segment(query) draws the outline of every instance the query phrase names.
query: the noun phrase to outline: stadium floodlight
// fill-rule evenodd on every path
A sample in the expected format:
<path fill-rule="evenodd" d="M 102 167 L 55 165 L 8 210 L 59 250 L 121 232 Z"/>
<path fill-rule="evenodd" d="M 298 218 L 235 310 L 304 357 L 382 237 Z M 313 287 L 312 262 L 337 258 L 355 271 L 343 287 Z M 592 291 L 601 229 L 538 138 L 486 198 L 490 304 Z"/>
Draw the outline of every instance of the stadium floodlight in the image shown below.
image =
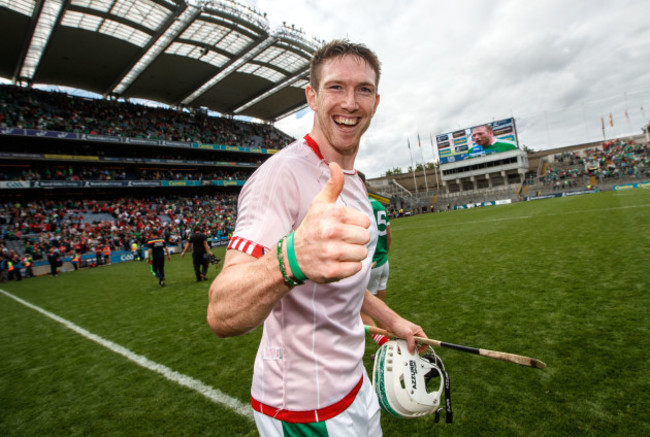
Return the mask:
<path fill-rule="evenodd" d="M 63 0 L 46 0 L 43 5 L 39 15 L 35 29 L 30 42 L 28 50 L 19 75 L 19 80 L 23 80 L 32 81 L 37 69 L 50 36 L 61 12 L 63 7 Z"/>
<path fill-rule="evenodd" d="M 112 91 L 112 94 L 121 95 L 150 64 L 186 27 L 200 12 L 200 8 L 194 6 L 188 5 L 182 13 L 176 18 L 171 26 L 154 43 L 134 66 L 124 77 Z"/>

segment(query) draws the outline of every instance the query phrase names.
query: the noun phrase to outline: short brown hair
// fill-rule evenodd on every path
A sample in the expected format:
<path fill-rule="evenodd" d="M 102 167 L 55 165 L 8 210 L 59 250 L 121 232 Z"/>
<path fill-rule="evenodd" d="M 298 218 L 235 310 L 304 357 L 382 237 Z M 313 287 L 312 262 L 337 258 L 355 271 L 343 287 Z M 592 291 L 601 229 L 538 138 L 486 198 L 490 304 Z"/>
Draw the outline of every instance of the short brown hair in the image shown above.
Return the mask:
<path fill-rule="evenodd" d="M 481 128 L 485 128 L 488 133 L 492 133 L 494 132 L 492 126 L 488 124 L 483 125 L 477 126 L 472 129 L 472 133 L 474 130 L 474 129 Z"/>
<path fill-rule="evenodd" d="M 353 43 L 348 40 L 332 40 L 319 48 L 312 57 L 310 64 L 310 85 L 317 91 L 320 83 L 320 70 L 322 66 L 327 60 L 341 56 L 350 55 L 359 57 L 369 64 L 376 74 L 376 86 L 378 85 L 381 71 L 381 65 L 376 54 L 362 43 Z"/>

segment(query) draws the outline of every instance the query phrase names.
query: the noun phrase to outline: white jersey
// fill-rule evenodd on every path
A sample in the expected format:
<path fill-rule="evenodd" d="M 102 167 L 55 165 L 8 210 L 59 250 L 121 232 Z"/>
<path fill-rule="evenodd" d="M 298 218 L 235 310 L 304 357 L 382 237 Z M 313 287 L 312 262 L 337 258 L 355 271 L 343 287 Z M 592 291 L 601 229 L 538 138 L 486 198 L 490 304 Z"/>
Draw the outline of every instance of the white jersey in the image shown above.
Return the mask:
<path fill-rule="evenodd" d="M 280 412 L 310 412 L 332 406 L 345 398 L 360 383 L 363 373 L 362 362 L 365 340 L 360 311 L 369 277 L 372 255 L 363 260 L 363 269 L 353 276 L 330 284 L 319 284 L 309 281 L 293 289 L 277 303 L 265 321 L 262 339 L 256 357 L 251 394 L 255 408 L 266 414 L 276 415 Z M 237 249 L 258 257 L 271 250 L 275 252 L 278 240 L 297 228 L 304 218 L 313 199 L 329 180 L 330 170 L 315 142 L 308 136 L 296 141 L 266 161 L 251 177 L 243 188 L 239 198 L 237 224 L 228 249 Z M 374 218 L 365 187 L 356 171 L 344 171 L 345 183 L 337 203 L 358 209 L 368 215 L 372 222 Z M 374 253 L 377 237 L 375 224 L 370 224 L 371 239 L 368 245 L 368 254 Z"/>

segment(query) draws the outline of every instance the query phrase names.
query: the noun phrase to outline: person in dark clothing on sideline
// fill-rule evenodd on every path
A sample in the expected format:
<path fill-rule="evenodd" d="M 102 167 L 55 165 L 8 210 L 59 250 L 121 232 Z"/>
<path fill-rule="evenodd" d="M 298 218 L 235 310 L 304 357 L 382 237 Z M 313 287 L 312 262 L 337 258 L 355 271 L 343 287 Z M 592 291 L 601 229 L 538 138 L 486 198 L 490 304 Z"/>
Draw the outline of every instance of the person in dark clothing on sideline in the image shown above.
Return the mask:
<path fill-rule="evenodd" d="M 51 274 L 52 276 L 56 276 L 58 272 L 57 271 L 58 267 L 62 264 L 61 261 L 61 257 L 57 250 L 53 247 L 50 247 L 48 251 L 47 259 L 49 264 L 50 264 Z"/>
<path fill-rule="evenodd" d="M 193 265 L 197 282 L 207 280 L 207 272 L 209 264 L 208 257 L 210 253 L 210 248 L 207 242 L 207 236 L 201 232 L 201 227 L 197 225 L 194 229 L 194 233 L 191 235 L 182 252 L 180 257 L 184 257 L 191 245 L 192 249 Z"/>
<path fill-rule="evenodd" d="M 165 257 L 165 253 L 167 256 L 169 261 L 171 261 L 171 257 L 165 240 L 162 235 L 158 236 L 153 235 L 146 243 L 146 253 L 145 257 L 150 260 L 154 274 L 158 279 L 161 287 L 165 285 L 165 275 L 164 271 Z"/>

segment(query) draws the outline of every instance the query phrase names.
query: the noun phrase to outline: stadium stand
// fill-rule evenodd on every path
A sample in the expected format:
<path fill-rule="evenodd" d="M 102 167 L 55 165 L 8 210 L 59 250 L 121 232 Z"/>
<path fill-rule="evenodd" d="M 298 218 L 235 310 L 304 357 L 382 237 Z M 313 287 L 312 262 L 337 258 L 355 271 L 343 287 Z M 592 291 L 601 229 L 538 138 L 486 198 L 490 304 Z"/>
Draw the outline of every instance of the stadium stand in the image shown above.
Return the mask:
<path fill-rule="evenodd" d="M 49 9 L 32 2 L 4 2 L 0 7 L 0 30 L 6 50 L 0 62 L 0 75 L 12 84 L 0 86 L 0 232 L 2 279 L 7 279 L 7 262 L 25 265 L 26 257 L 40 263 L 51 246 L 68 256 L 76 249 L 89 261 L 96 247 L 107 243 L 110 249 L 128 249 L 132 241 L 142 240 L 147 231 L 160 228 L 171 241 L 182 240 L 193 225 L 202 224 L 214 244 L 227 237 L 236 218 L 236 199 L 241 186 L 258 166 L 293 139 L 274 127 L 272 123 L 307 106 L 303 88 L 309 78 L 309 59 L 321 41 L 307 37 L 301 29 L 284 25 L 272 30 L 265 13 L 237 1 L 202 2 L 129 0 L 120 7 L 106 9 L 102 2 L 62 2 Z M 67 86 L 82 91 L 81 96 L 50 90 Z M 131 98 L 161 103 L 155 106 L 134 103 Z M 120 25 L 91 26 L 97 20 Z M 259 123 L 241 121 L 244 117 L 264 121 Z M 36 90 L 37 84 L 45 84 L 49 90 Z"/>
<path fill-rule="evenodd" d="M 0 235 L 2 271 L 6 273 L 8 264 L 12 263 L 13 275 L 2 274 L 2 280 L 18 279 L 25 275 L 25 264 L 45 265 L 48 249 L 53 246 L 68 263 L 76 252 L 85 260 L 82 265 L 96 265 L 101 258 L 94 256 L 97 248 L 109 246 L 111 252 L 130 251 L 134 242 L 141 246 L 149 232 L 161 229 L 171 243 L 181 245 L 196 224 L 202 225 L 213 244 L 224 244 L 236 220 L 236 203 L 239 190 L 249 176 L 266 159 L 293 139 L 271 126 L 178 111 L 117 102 L 75 97 L 58 92 L 48 92 L 11 86 L 0 86 L 0 186 L 4 199 L 0 207 Z M 120 114 L 121 123 L 108 122 L 109 113 Z M 211 140 L 222 140 L 225 144 L 202 143 Z"/>
<path fill-rule="evenodd" d="M 520 201 L 532 196 L 543 196 L 548 194 L 571 193 L 593 190 L 610 190 L 617 185 L 650 181 L 650 165 L 649 161 L 650 143 L 642 135 L 628 138 L 597 142 L 529 153 L 522 165 L 514 160 L 516 153 L 512 153 L 511 162 L 492 162 L 462 164 L 470 167 L 466 174 L 456 170 L 446 177 L 439 167 L 426 171 L 426 180 L 420 169 L 414 178 L 412 172 L 368 180 L 369 189 L 391 199 L 389 210 L 396 216 L 400 210 L 413 214 L 437 211 L 445 211 L 462 207 L 470 207 Z"/>
<path fill-rule="evenodd" d="M 610 189 L 614 185 L 650 180 L 650 164 L 649 160 L 650 148 L 648 142 L 642 143 L 629 140 L 613 140 L 604 142 L 597 147 L 589 147 L 582 149 L 557 153 L 549 156 L 538 175 L 530 174 L 525 181 L 526 191 L 541 194 L 557 191 L 595 187 L 601 190 Z"/>
<path fill-rule="evenodd" d="M 202 111 L 188 112 L 117 101 L 86 98 L 59 92 L 50 92 L 15 86 L 5 85 L 0 87 L 0 127 L 9 128 L 35 129 L 43 131 L 55 131 L 95 135 L 106 135 L 132 138 L 228 145 L 256 148 L 278 149 L 290 142 L 291 138 L 269 125 L 241 122 L 220 117 L 211 117 Z"/>
<path fill-rule="evenodd" d="M 191 194 L 211 186 L 240 186 L 261 162 L 293 139 L 270 125 L 251 123 L 169 109 L 155 108 L 123 102 L 81 98 L 56 92 L 47 92 L 13 86 L 0 86 L 0 140 L 3 146 L 0 155 L 0 180 L 22 182 L 5 185 L 3 192 L 9 195 L 29 195 L 37 197 L 53 193 L 43 191 L 58 188 L 82 188 L 87 195 L 102 189 L 127 197 L 133 187 L 149 191 L 162 187 L 174 187 L 177 193 Z M 222 140 L 224 144 L 205 143 L 206 140 Z"/>

